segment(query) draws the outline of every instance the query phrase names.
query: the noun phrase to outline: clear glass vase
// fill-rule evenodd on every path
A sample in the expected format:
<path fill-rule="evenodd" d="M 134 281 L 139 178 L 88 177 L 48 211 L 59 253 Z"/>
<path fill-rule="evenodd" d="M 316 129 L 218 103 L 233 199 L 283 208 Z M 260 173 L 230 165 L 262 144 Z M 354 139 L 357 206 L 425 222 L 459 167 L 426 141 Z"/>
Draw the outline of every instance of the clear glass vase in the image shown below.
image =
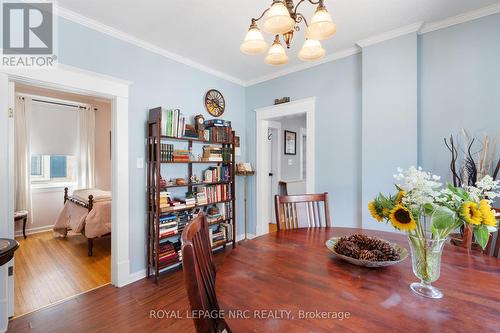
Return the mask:
<path fill-rule="evenodd" d="M 443 293 L 438 289 L 432 286 L 431 283 L 436 281 L 440 275 L 441 258 L 444 245 L 446 239 L 432 239 L 432 234 L 425 234 L 424 236 L 408 235 L 411 252 L 413 273 L 422 281 L 413 283 L 410 285 L 410 289 L 417 294 L 425 297 L 438 299 L 443 297 Z"/>

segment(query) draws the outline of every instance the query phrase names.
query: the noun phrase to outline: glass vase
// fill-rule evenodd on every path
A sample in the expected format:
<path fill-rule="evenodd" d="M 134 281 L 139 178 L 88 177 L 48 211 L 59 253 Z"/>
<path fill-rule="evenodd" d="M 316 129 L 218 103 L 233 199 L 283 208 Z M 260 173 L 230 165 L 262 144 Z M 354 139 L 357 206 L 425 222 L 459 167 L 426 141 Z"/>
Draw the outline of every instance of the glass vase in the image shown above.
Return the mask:
<path fill-rule="evenodd" d="M 432 239 L 432 235 L 428 233 L 424 235 L 408 235 L 412 259 L 412 266 L 414 274 L 422 281 L 410 284 L 410 289 L 417 294 L 429 298 L 438 299 L 443 297 L 443 293 L 438 289 L 430 285 L 439 278 L 440 274 L 441 258 L 444 245 L 446 239 Z"/>

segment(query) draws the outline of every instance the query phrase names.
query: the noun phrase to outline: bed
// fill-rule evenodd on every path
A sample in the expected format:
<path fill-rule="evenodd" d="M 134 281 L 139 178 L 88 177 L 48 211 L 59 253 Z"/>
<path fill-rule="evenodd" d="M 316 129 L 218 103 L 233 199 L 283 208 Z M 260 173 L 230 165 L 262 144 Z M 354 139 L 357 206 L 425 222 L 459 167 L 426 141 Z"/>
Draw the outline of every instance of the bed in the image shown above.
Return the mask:
<path fill-rule="evenodd" d="M 68 193 L 68 188 L 64 188 L 64 206 L 57 219 L 53 229 L 57 233 L 66 237 L 69 230 L 82 233 L 87 238 L 88 248 L 88 256 L 93 256 L 93 240 L 97 238 L 104 237 L 111 235 L 111 203 L 112 201 L 111 192 L 94 188 L 75 190 L 70 196 Z"/>

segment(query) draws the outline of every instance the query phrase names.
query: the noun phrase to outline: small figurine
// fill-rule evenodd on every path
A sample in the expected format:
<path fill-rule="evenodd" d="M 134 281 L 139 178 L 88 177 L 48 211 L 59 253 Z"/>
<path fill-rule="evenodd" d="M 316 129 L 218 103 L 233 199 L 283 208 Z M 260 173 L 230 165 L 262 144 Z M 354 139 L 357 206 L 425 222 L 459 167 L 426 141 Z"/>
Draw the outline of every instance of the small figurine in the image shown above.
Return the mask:
<path fill-rule="evenodd" d="M 197 175 L 195 175 L 193 174 L 190 178 L 190 183 L 193 184 L 197 184 L 201 182 Z"/>

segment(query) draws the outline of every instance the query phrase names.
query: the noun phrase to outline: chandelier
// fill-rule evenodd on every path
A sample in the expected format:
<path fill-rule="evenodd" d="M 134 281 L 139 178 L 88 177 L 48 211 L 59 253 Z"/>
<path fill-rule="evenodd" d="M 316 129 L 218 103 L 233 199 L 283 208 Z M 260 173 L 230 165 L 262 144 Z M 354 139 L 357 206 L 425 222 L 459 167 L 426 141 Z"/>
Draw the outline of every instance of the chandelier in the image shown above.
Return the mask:
<path fill-rule="evenodd" d="M 268 49 L 268 45 L 256 23 L 262 19 L 264 19 L 262 26 L 263 31 L 275 35 L 273 44 L 271 45 L 265 58 L 265 63 L 272 65 L 282 65 L 288 63 L 288 57 L 280 39 L 280 34 L 289 50 L 294 36 L 294 32 L 300 31 L 299 23 L 304 22 L 306 28 L 305 41 L 297 57 L 304 61 L 312 61 L 320 59 L 325 56 L 325 51 L 322 46 L 320 41 L 332 37 L 336 31 L 336 26 L 325 6 L 323 0 L 307 0 L 311 5 L 317 5 L 316 11 L 308 23 L 304 15 L 298 12 L 298 8 L 305 0 L 300 0 L 295 6 L 293 0 L 274 0 L 271 6 L 262 13 L 260 17 L 251 19 L 251 24 L 249 29 L 240 48 L 243 53 L 251 55 L 261 54 Z"/>

